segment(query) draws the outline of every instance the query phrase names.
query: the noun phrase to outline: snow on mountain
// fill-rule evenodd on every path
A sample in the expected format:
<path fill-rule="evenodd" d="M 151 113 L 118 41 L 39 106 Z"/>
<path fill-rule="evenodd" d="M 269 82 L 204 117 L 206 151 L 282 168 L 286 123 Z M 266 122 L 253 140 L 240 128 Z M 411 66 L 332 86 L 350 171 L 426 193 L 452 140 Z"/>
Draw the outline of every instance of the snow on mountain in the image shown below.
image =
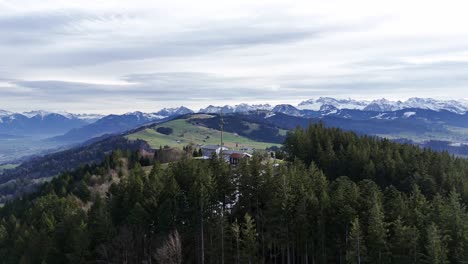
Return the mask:
<path fill-rule="evenodd" d="M 222 106 L 217 106 L 209 105 L 208 107 L 200 109 L 198 112 L 201 113 L 217 114 L 221 113 L 221 112 L 225 114 L 229 113 L 233 113 L 234 111 L 233 107 L 228 105 L 221 107 Z"/>
<path fill-rule="evenodd" d="M 134 117 L 138 120 L 145 120 L 150 121 L 162 119 L 169 117 L 183 115 L 193 113 L 193 111 L 185 107 L 181 106 L 182 107 L 172 108 L 164 108 L 157 112 L 153 113 L 144 113 L 139 111 L 126 113 L 124 116 Z"/>
<path fill-rule="evenodd" d="M 376 100 L 375 100 L 369 103 L 363 110 L 367 111 L 384 112 L 400 110 L 404 108 L 403 103 L 400 101 L 396 101 L 396 102 L 388 100 L 384 98 Z"/>
<path fill-rule="evenodd" d="M 410 98 L 405 101 L 392 101 L 385 98 L 371 101 L 357 100 L 349 98 L 347 99 L 339 99 L 328 97 L 319 97 L 321 98 L 305 100 L 299 103 L 297 107 L 285 104 L 281 104 L 274 107 L 268 104 L 251 104 L 243 103 L 232 106 L 227 105 L 223 106 L 218 106 L 210 105 L 197 111 L 200 113 L 222 114 L 239 113 L 245 113 L 259 110 L 266 111 L 279 112 L 290 115 L 299 116 L 311 116 L 340 115 L 341 110 L 359 110 L 382 113 L 408 109 L 420 109 L 438 111 L 444 110 L 459 114 L 464 114 L 468 112 L 468 100 L 464 99 L 458 100 L 438 100 L 430 98 Z M 75 114 L 66 112 L 32 111 L 21 113 L 15 113 L 4 110 L 0 110 L 0 123 L 5 123 L 17 119 L 28 119 L 32 118 L 37 119 L 51 118 L 60 119 L 62 116 L 71 120 L 78 119 L 88 123 L 92 123 L 103 118 L 103 115 L 95 114 Z M 164 108 L 157 112 L 153 113 L 132 112 L 125 115 L 133 115 L 137 118 L 145 119 L 150 121 L 179 115 L 183 115 L 193 113 L 189 108 L 182 106 L 174 108 Z M 349 115 L 350 111 L 344 111 L 342 116 Z"/>
<path fill-rule="evenodd" d="M 151 120 L 157 120 L 166 118 L 167 116 L 160 115 L 156 113 L 143 113 L 143 116 L 148 119 Z"/>
<path fill-rule="evenodd" d="M 96 114 L 87 114 L 85 113 L 81 114 L 77 114 L 65 112 L 58 112 L 58 114 L 62 115 L 70 119 L 76 119 L 83 120 L 89 122 L 94 122 L 104 117 L 104 115 Z"/>
<path fill-rule="evenodd" d="M 222 107 L 221 106 L 217 106 L 209 105 L 208 107 L 200 109 L 198 113 L 205 113 L 218 114 L 222 112 L 223 114 L 236 113 L 246 113 L 251 111 L 264 110 L 270 111 L 274 108 L 271 105 L 267 104 L 255 104 L 251 105 L 243 103 L 233 106 L 226 105 Z"/>
<path fill-rule="evenodd" d="M 59 116 L 64 117 L 68 119 L 77 119 L 89 122 L 93 122 L 103 117 L 104 117 L 104 115 L 96 114 L 76 114 L 65 112 L 52 112 L 41 110 L 36 110 L 38 111 L 34 111 L 24 112 L 20 114 L 29 118 L 38 118 L 43 119 L 46 117 L 54 115 L 54 116 L 61 117 Z"/>
<path fill-rule="evenodd" d="M 247 104 L 238 104 L 240 105 L 235 105 L 233 108 L 234 112 L 238 113 L 254 111 L 261 110 L 265 110 L 269 111 L 273 109 L 273 108 L 271 105 L 267 104 L 255 104 L 251 105 Z"/>
<path fill-rule="evenodd" d="M 266 110 L 271 111 L 273 108 L 274 107 L 269 104 L 255 104 L 251 106 L 255 109 L 253 110 Z"/>
<path fill-rule="evenodd" d="M 300 111 L 298 109 L 291 105 L 287 104 L 276 105 L 272 110 L 272 112 L 278 113 L 282 113 L 287 115 L 296 116 L 300 116 L 302 115 Z"/>
<path fill-rule="evenodd" d="M 335 107 L 338 109 L 347 109 L 362 110 L 367 106 L 369 102 L 365 101 L 360 101 L 348 98 L 349 99 L 337 99 L 329 97 L 321 97 L 317 99 L 311 99 L 304 101 L 299 104 L 297 108 L 301 110 L 308 110 L 319 111 L 323 105 L 330 105 Z"/>
<path fill-rule="evenodd" d="M 14 113 L 4 110 L 0 110 L 0 118 L 3 117 L 9 116 L 13 114 Z"/>
<path fill-rule="evenodd" d="M 124 117 L 134 118 L 137 120 L 147 121 L 164 118 L 165 117 L 160 116 L 156 114 L 150 113 L 144 113 L 140 111 L 137 111 L 133 112 L 129 112 L 122 115 Z M 119 118 L 119 116 L 114 115 L 111 115 L 106 117 L 106 118 L 111 117 Z"/>
<path fill-rule="evenodd" d="M 400 101 L 391 101 L 386 99 L 374 100 L 363 110 L 370 111 L 382 112 L 389 111 L 395 111 L 405 109 L 412 109 L 410 108 L 423 109 L 437 111 L 445 110 L 459 114 L 465 114 L 468 110 L 468 103 L 464 102 L 464 100 L 456 101 L 458 100 L 438 100 L 430 98 L 410 98 L 404 102 Z"/>
<path fill-rule="evenodd" d="M 321 108 L 325 105 L 333 106 L 340 110 L 344 109 L 361 110 L 377 112 L 386 112 L 412 108 L 423 109 L 438 111 L 444 110 L 460 114 L 468 113 L 468 100 L 438 100 L 430 98 L 420 98 L 414 97 L 404 101 L 392 101 L 384 98 L 371 101 L 362 101 L 351 99 L 338 99 L 327 97 L 321 97 L 317 99 L 310 99 L 299 103 L 297 109 L 304 110 L 322 111 Z"/>
<path fill-rule="evenodd" d="M 457 113 L 462 114 L 468 111 L 468 103 L 463 100 L 458 101 L 456 100 L 437 100 L 430 98 L 411 98 L 404 102 L 405 108 L 414 108 L 434 110 L 436 111 L 445 110 Z"/>
<path fill-rule="evenodd" d="M 336 106 L 328 104 L 325 104 L 321 106 L 320 111 L 323 112 L 328 112 L 338 110 L 338 108 Z"/>
<path fill-rule="evenodd" d="M 193 111 L 183 106 L 179 107 L 173 108 L 164 108 L 154 114 L 156 114 L 165 117 L 173 116 L 182 115 L 193 113 Z"/>
<path fill-rule="evenodd" d="M 253 110 L 252 106 L 243 103 L 243 104 L 236 105 L 233 107 L 233 111 L 239 113 L 244 112 L 248 112 L 252 110 Z"/>
<path fill-rule="evenodd" d="M 40 116 L 42 118 L 46 117 L 48 115 L 52 114 L 51 112 L 40 110 L 36 110 L 38 111 L 32 111 L 20 113 L 23 115 L 29 118 L 35 117 L 36 116 Z"/>
<path fill-rule="evenodd" d="M 416 115 L 416 112 L 405 112 L 404 115 L 405 118 L 408 118 L 412 116 Z"/>

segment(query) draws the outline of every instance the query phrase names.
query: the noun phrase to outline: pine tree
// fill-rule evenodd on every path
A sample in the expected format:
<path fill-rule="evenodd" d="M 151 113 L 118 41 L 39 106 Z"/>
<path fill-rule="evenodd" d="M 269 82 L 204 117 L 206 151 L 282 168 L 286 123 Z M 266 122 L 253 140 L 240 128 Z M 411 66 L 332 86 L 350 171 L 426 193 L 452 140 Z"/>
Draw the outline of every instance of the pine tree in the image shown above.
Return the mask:
<path fill-rule="evenodd" d="M 384 214 L 380 203 L 378 198 L 375 198 L 373 204 L 369 213 L 368 225 L 367 236 L 367 246 L 369 250 L 369 261 L 373 263 L 382 263 L 382 261 L 385 257 L 384 256 L 386 253 L 386 245 L 387 231 L 386 224 L 384 221 Z"/>
<path fill-rule="evenodd" d="M 390 248 L 392 263 L 399 263 L 404 264 L 417 263 L 418 258 L 420 253 L 415 251 L 418 247 L 419 233 L 417 229 L 413 227 L 405 226 L 401 218 L 399 217 L 392 225 L 392 230 L 393 236 L 392 236 L 389 244 Z"/>
<path fill-rule="evenodd" d="M 432 223 L 427 227 L 426 241 L 425 245 L 426 251 L 425 259 L 427 263 L 434 264 L 444 264 L 448 263 L 447 256 L 446 242 L 436 224 Z"/>
<path fill-rule="evenodd" d="M 237 219 L 235 219 L 231 226 L 231 231 L 232 231 L 235 242 L 235 263 L 238 264 L 240 263 L 240 252 L 241 236 L 240 238 L 241 232 L 241 228 L 237 221 Z"/>
<path fill-rule="evenodd" d="M 257 257 L 256 259 L 257 251 L 257 234 L 256 227 L 254 221 L 254 220 L 247 212 L 244 217 L 244 223 L 241 230 L 242 234 L 242 247 L 243 255 L 245 259 L 245 262 L 251 264 L 253 263 L 257 263 Z"/>
<path fill-rule="evenodd" d="M 358 216 L 351 222 L 351 228 L 349 238 L 348 250 L 346 255 L 347 263 L 354 264 L 360 264 L 366 262 L 366 248 L 363 234 Z"/>
<path fill-rule="evenodd" d="M 360 196 L 360 191 L 357 185 L 347 177 L 340 177 L 331 184 L 331 193 L 330 195 L 331 199 L 332 217 L 334 224 L 334 231 L 336 234 L 337 246 L 339 247 L 338 251 L 340 263 L 344 261 L 349 240 L 350 223 L 356 218 L 359 203 L 358 200 Z"/>
<path fill-rule="evenodd" d="M 458 263 L 468 259 L 468 215 L 465 206 L 462 204 L 460 196 L 456 191 L 452 191 L 449 195 L 446 207 L 444 211 L 444 220 L 442 224 L 445 228 L 449 237 L 448 246 L 448 255 L 451 263 Z"/>

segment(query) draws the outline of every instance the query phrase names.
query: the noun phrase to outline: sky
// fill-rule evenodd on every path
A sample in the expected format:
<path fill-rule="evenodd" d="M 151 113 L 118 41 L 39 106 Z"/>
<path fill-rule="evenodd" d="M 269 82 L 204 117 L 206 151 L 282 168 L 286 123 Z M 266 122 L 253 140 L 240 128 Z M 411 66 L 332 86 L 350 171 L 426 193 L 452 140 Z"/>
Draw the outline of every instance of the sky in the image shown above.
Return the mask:
<path fill-rule="evenodd" d="M 305 1 L 245 0 L 227 1 L 92 0 L 61 1 L 55 0 L 0 0 L 0 109 L 15 111 L 45 110 L 84 113 L 123 113 L 133 111 L 151 112 L 163 108 L 183 105 L 196 109 L 212 104 L 217 105 L 244 103 L 288 103 L 295 104 L 307 99 L 328 96 L 340 98 L 405 100 L 410 97 L 429 97 L 441 99 L 468 99 L 468 2 L 451 0 L 439 1 L 423 0 L 401 1 L 350 0 Z"/>

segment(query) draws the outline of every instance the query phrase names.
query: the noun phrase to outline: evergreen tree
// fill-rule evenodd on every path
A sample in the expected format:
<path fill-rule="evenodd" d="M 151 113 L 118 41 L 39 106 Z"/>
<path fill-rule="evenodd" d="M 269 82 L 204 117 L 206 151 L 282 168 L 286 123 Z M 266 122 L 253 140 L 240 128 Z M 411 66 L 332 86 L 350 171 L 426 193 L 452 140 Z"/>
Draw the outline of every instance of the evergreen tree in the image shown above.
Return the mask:
<path fill-rule="evenodd" d="M 426 249 L 426 253 L 425 257 L 426 263 L 435 264 L 444 264 L 448 263 L 447 256 L 447 251 L 444 237 L 441 234 L 439 229 L 436 224 L 432 223 L 428 226 L 427 230 L 425 247 Z"/>
<path fill-rule="evenodd" d="M 242 254 L 244 258 L 246 263 L 252 264 L 253 263 L 257 263 L 257 233 L 255 224 L 253 219 L 247 212 L 244 217 L 244 222 L 241 229 L 242 237 L 242 250 L 243 254 Z"/>
<path fill-rule="evenodd" d="M 372 206 L 369 213 L 368 225 L 367 236 L 367 246 L 369 254 L 369 261 L 372 263 L 382 263 L 383 260 L 386 259 L 386 250 L 387 245 L 386 241 L 387 237 L 387 231 L 386 224 L 384 221 L 384 214 L 380 203 L 378 198 L 375 198 Z"/>
<path fill-rule="evenodd" d="M 403 263 L 401 264 L 417 263 L 418 257 L 419 259 L 420 252 L 416 251 L 418 247 L 418 243 L 419 235 L 417 229 L 413 227 L 405 226 L 401 218 L 399 217 L 392 225 L 392 234 L 390 242 L 390 247 L 392 263 Z"/>
<path fill-rule="evenodd" d="M 367 259 L 366 256 L 366 252 L 367 252 L 364 240 L 363 232 L 362 231 L 358 216 L 351 222 L 351 228 L 349 238 L 348 248 L 346 256 L 347 263 L 354 264 L 358 264 L 365 263 Z"/>

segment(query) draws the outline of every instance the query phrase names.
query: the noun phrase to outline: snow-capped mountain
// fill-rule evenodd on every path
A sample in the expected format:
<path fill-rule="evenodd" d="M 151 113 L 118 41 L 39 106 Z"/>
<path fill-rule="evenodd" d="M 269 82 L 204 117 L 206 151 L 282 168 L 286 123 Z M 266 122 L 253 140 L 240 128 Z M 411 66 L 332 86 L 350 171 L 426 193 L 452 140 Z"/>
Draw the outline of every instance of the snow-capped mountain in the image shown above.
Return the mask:
<path fill-rule="evenodd" d="M 369 103 L 363 110 L 367 111 L 382 112 L 393 111 L 400 110 L 404 108 L 404 104 L 400 101 L 396 101 L 396 102 L 388 100 L 384 98 L 376 100 L 375 100 Z"/>
<path fill-rule="evenodd" d="M 318 117 L 326 115 L 333 115 L 342 117 L 346 117 L 349 113 L 345 113 L 340 110 L 348 110 L 366 112 L 370 113 L 363 116 L 372 115 L 373 112 L 383 113 L 407 109 L 420 109 L 438 111 L 444 110 L 459 114 L 463 114 L 468 112 L 468 100 L 448 100 L 446 101 L 427 98 L 411 98 L 405 101 L 392 101 L 384 98 L 371 101 L 349 99 L 339 99 L 328 97 L 321 97 L 317 99 L 311 99 L 303 101 L 296 106 L 285 104 L 281 104 L 274 107 L 268 104 L 250 105 L 244 103 L 232 106 L 227 105 L 223 106 L 216 106 L 210 105 L 197 111 L 201 113 L 220 114 L 245 113 L 257 110 L 263 110 L 270 111 L 274 113 L 282 113 L 295 116 L 314 117 Z M 352 114 L 356 115 L 356 111 Z"/>
<path fill-rule="evenodd" d="M 20 113 L 23 115 L 29 118 L 30 118 L 37 116 L 41 116 L 39 117 L 43 118 L 48 115 L 52 114 L 51 112 L 40 110 L 36 110 L 38 111 L 32 111 Z"/>
<path fill-rule="evenodd" d="M 286 104 L 280 104 L 273 107 L 268 104 L 249 104 L 243 103 L 232 106 L 217 106 L 211 105 L 205 108 L 200 109 L 199 113 L 223 114 L 244 113 L 254 112 L 258 110 L 268 111 L 270 115 L 277 113 L 285 114 L 290 116 L 310 118 L 335 118 L 359 120 L 402 118 L 410 119 L 415 118 L 431 118 L 430 115 L 446 119 L 457 119 L 462 118 L 445 115 L 449 114 L 457 114 L 461 116 L 466 116 L 468 111 L 468 100 L 439 100 L 428 98 L 410 98 L 405 101 L 394 101 L 383 99 L 368 101 L 361 101 L 353 99 L 339 99 L 327 97 L 322 97 L 317 99 L 310 99 L 302 102 L 297 106 Z M 148 113 L 140 112 L 133 112 L 120 115 L 112 115 L 104 116 L 92 114 L 73 114 L 65 112 L 32 111 L 21 113 L 14 113 L 0 109 L 0 134 L 19 135 L 56 135 L 71 132 L 73 140 L 82 139 L 80 133 L 88 137 L 110 133 L 118 133 L 148 123 L 166 119 L 172 117 L 193 113 L 193 111 L 182 106 L 174 108 L 164 108 L 157 112 Z M 430 111 L 427 117 L 422 116 L 418 109 Z M 396 114 L 396 110 L 404 112 Z"/>
<path fill-rule="evenodd" d="M 462 114 L 468 111 L 468 101 L 464 100 L 437 100 L 430 98 L 409 98 L 404 104 L 406 108 L 414 108 L 434 110 L 436 111 L 445 110 L 456 113 Z"/>
<path fill-rule="evenodd" d="M 253 111 L 262 110 L 270 111 L 274 108 L 269 104 L 257 104 L 251 105 L 243 103 L 243 104 L 236 105 L 232 108 L 234 113 L 240 113 Z"/>
<path fill-rule="evenodd" d="M 104 117 L 104 115 L 98 114 L 85 114 L 87 113 L 81 114 L 77 114 L 65 112 L 57 112 L 60 114 L 71 119 L 78 119 L 86 121 L 90 123 L 92 123 Z"/>
<path fill-rule="evenodd" d="M 368 101 L 360 101 L 348 98 L 349 99 L 337 99 L 329 97 L 321 97 L 317 99 L 311 99 L 304 101 L 299 104 L 297 108 L 301 110 L 308 110 L 319 111 L 323 105 L 330 105 L 335 107 L 338 109 L 356 109 L 361 110 L 365 108 L 369 103 Z"/>
<path fill-rule="evenodd" d="M 252 111 L 263 110 L 270 111 L 274 108 L 271 105 L 267 104 L 255 104 L 251 105 L 243 103 L 233 106 L 226 105 L 224 106 L 217 106 L 209 105 L 208 107 L 200 109 L 198 112 L 201 113 L 206 113 L 217 114 L 221 113 L 225 114 L 236 113 L 244 113 Z"/>
<path fill-rule="evenodd" d="M 72 129 L 86 125 L 88 123 L 79 119 L 71 119 L 62 115 L 54 113 L 49 113 L 39 112 L 34 114 L 30 113 L 26 115 L 17 113 L 13 113 L 6 115 L 0 117 L 0 134 L 4 134 L 20 136 L 40 136 L 55 135 L 67 132 Z"/>
<path fill-rule="evenodd" d="M 217 114 L 221 113 L 221 112 L 225 114 L 228 113 L 233 113 L 233 107 L 231 106 L 225 105 L 227 106 L 217 106 L 209 105 L 208 107 L 200 109 L 198 112 L 200 113 Z"/>
<path fill-rule="evenodd" d="M 104 117 L 104 115 L 96 114 L 77 114 L 66 112 L 51 112 L 42 110 L 39 110 L 35 111 L 24 112 L 20 113 L 20 114 L 27 117 L 27 118 L 31 118 L 36 117 L 44 118 L 51 115 L 59 115 L 69 119 L 77 119 L 85 121 L 89 123 L 90 123 L 94 122 L 103 117 Z M 12 114 L 14 113 L 9 112 Z"/>
<path fill-rule="evenodd" d="M 383 112 L 394 111 L 413 108 L 439 111 L 444 110 L 460 114 L 468 112 L 468 100 L 438 100 L 430 98 L 410 98 L 405 101 L 392 101 L 384 98 L 371 101 L 348 99 L 338 99 L 327 97 L 321 97 L 317 99 L 310 99 L 302 102 L 296 107 L 300 110 L 304 110 L 321 111 L 322 106 L 326 105 L 333 106 L 341 110 L 343 109 L 360 110 L 378 112 Z"/>
<path fill-rule="evenodd" d="M 339 110 L 336 106 L 327 104 L 323 104 L 325 105 L 322 105 L 319 111 L 322 112 L 322 113 L 327 115 L 332 114 L 336 114 Z"/>
<path fill-rule="evenodd" d="M 154 114 L 156 114 L 160 116 L 167 117 L 181 115 L 189 114 L 193 113 L 193 111 L 183 106 L 179 107 L 173 108 L 164 108 L 159 111 Z"/>
<path fill-rule="evenodd" d="M 438 111 L 444 110 L 459 114 L 465 114 L 468 110 L 468 103 L 464 100 L 438 100 L 430 98 L 410 98 L 404 102 L 400 101 L 391 101 L 386 99 L 374 100 L 363 110 L 370 111 L 382 112 L 389 111 L 394 111 L 406 109 L 412 109 L 410 108 Z"/>
<path fill-rule="evenodd" d="M 276 105 L 272 110 L 272 112 L 279 113 L 281 113 L 292 116 L 302 116 L 302 115 L 301 111 L 294 107 L 294 106 L 287 104 Z"/>
<path fill-rule="evenodd" d="M 4 110 L 0 110 L 0 118 L 3 117 L 12 115 L 14 113 Z"/>

